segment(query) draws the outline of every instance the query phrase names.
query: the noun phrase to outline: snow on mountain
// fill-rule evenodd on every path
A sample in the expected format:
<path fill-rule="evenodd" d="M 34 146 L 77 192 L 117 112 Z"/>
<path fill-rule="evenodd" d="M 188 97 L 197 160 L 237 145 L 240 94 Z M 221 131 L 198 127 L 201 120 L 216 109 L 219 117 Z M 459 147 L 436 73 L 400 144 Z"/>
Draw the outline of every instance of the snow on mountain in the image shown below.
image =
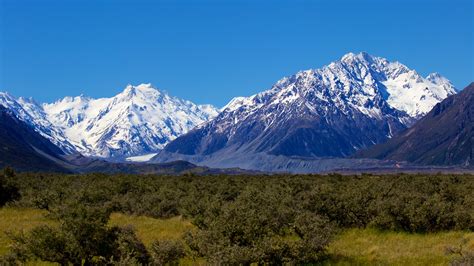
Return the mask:
<path fill-rule="evenodd" d="M 249 97 L 236 97 L 231 100 L 228 104 L 221 108 L 221 111 L 227 110 L 228 111 L 232 111 L 237 109 L 241 106 L 246 105 L 248 105 L 252 103 L 251 99 L 256 95 Z"/>
<path fill-rule="evenodd" d="M 17 99 L 6 92 L 0 92 L 0 104 L 11 111 L 15 116 L 23 122 L 32 127 L 34 130 L 57 146 L 66 154 L 72 154 L 75 150 L 74 146 L 68 141 L 61 130 L 51 123 L 47 118 L 41 106 L 39 105 L 31 98 L 27 99 L 21 97 Z"/>
<path fill-rule="evenodd" d="M 425 79 L 415 71 L 398 62 L 390 62 L 384 58 L 372 56 L 364 52 L 358 54 L 350 53 L 344 55 L 341 59 L 319 69 L 313 69 L 299 72 L 293 76 L 284 78 L 277 82 L 272 89 L 249 97 L 237 97 L 233 99 L 225 106 L 221 110 L 233 111 L 242 106 L 262 106 L 258 99 L 277 93 L 270 105 L 282 102 L 291 102 L 305 95 L 292 92 L 297 85 L 299 91 L 313 91 L 318 98 L 323 100 L 324 96 L 322 92 L 325 88 L 338 92 L 335 96 L 338 98 L 343 97 L 335 104 L 347 103 L 353 106 L 358 106 L 359 110 L 369 115 L 374 115 L 378 112 L 372 108 L 367 108 L 363 105 L 370 103 L 375 95 L 381 95 L 392 108 L 406 113 L 410 118 L 418 118 L 429 112 L 434 105 L 449 96 L 456 93 L 456 89 L 449 80 L 437 73 L 431 73 Z M 296 80 L 300 84 L 293 84 Z"/>
<path fill-rule="evenodd" d="M 147 154 L 143 155 L 130 157 L 126 158 L 126 161 L 133 162 L 146 162 L 153 158 L 158 153 L 150 153 L 152 154 Z"/>
<path fill-rule="evenodd" d="M 381 89 L 383 93 L 387 93 L 387 101 L 390 106 L 398 110 L 406 112 L 410 116 L 414 118 L 419 118 L 427 113 L 439 102 L 451 95 L 456 93 L 456 89 L 451 82 L 437 73 L 433 73 L 424 78 L 415 71 L 398 62 L 390 62 L 384 58 L 371 56 L 366 53 L 361 53 L 357 54 L 349 53 L 342 58 L 340 63 L 347 66 L 354 66 L 352 70 L 356 70 L 361 67 L 370 71 L 371 75 L 369 76 L 382 84 Z"/>
<path fill-rule="evenodd" d="M 427 113 L 436 103 L 457 91 L 447 79 L 435 74 L 423 78 L 415 71 L 398 62 L 390 62 L 385 58 L 371 56 L 366 53 L 348 53 L 339 60 L 321 68 L 302 71 L 280 80 L 270 89 L 249 97 L 237 97 L 224 107 L 216 118 L 189 133 L 178 138 L 167 145 L 164 152 L 158 155 L 157 161 L 161 155 L 173 159 L 173 154 L 195 155 L 202 160 L 202 156 L 213 156 L 229 162 L 238 161 L 243 158 L 229 158 L 238 154 L 264 153 L 273 155 L 313 157 L 346 156 L 356 151 L 384 141 L 409 126 L 422 115 Z"/>
<path fill-rule="evenodd" d="M 408 130 L 381 144 L 359 152 L 356 156 L 360 158 L 374 158 L 386 160 L 404 161 L 417 164 L 430 165 L 445 165 L 469 167 L 474 167 L 474 137 L 474 82 L 458 93 L 447 98 L 433 108 L 430 112 L 417 122 Z"/>
<path fill-rule="evenodd" d="M 173 97 L 152 87 L 151 84 L 142 84 L 137 86 L 128 85 L 123 92 L 111 98 L 94 99 L 81 96 L 75 97 L 68 97 L 51 104 L 44 104 L 43 107 L 49 121 L 61 128 L 65 135 L 75 146 L 78 151 L 89 156 L 122 158 L 151 153 L 163 148 L 168 142 L 198 125 L 216 116 L 218 111 L 213 107 L 209 105 L 198 106 L 190 102 Z"/>

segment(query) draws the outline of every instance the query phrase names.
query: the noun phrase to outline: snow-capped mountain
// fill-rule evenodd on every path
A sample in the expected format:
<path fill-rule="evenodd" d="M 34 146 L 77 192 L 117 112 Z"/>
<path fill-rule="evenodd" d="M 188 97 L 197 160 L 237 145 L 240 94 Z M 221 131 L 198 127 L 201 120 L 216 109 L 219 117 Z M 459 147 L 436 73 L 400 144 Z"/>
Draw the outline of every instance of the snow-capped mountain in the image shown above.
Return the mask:
<path fill-rule="evenodd" d="M 358 153 L 357 156 L 362 158 L 367 157 L 371 158 L 386 159 L 401 161 L 406 161 L 418 164 L 431 165 L 461 165 L 464 167 L 474 167 L 474 82 L 457 94 L 448 97 L 434 107 L 430 112 L 417 122 L 408 130 L 385 142 Z"/>
<path fill-rule="evenodd" d="M 299 156 L 308 157 L 347 156 L 358 150 L 386 140 L 407 127 L 433 107 L 439 101 L 456 92 L 452 84 L 438 74 L 431 74 L 426 78 L 398 62 L 392 62 L 380 57 L 373 57 L 366 53 L 348 53 L 339 60 L 321 68 L 302 71 L 278 81 L 271 89 L 249 97 L 239 97 L 232 100 L 215 119 L 184 135 L 171 142 L 154 160 L 164 160 L 180 158 L 185 154 L 187 159 L 193 161 L 193 157 L 212 157 L 236 163 L 228 166 L 238 166 L 239 159 L 234 156 L 245 156 L 249 154 L 262 153 L 278 156 Z"/>
<path fill-rule="evenodd" d="M 200 106 L 171 96 L 154 88 L 149 84 L 143 84 L 136 86 L 128 85 L 123 92 L 111 98 L 93 99 L 81 96 L 75 97 L 68 97 L 51 104 L 44 104 L 43 107 L 49 121 L 61 128 L 65 135 L 76 147 L 78 151 L 86 155 L 111 158 L 115 157 L 119 158 L 153 153 L 162 148 L 170 141 L 200 124 L 207 121 L 217 115 L 217 110 L 209 105 Z"/>
<path fill-rule="evenodd" d="M 39 105 L 33 99 L 15 98 L 7 93 L 0 93 L 0 104 L 11 110 L 21 120 L 32 126 L 35 130 L 58 146 L 66 153 L 72 153 L 77 151 L 87 156 L 122 159 L 125 157 L 142 155 L 156 152 L 173 139 L 200 124 L 209 120 L 218 114 L 218 110 L 210 105 L 196 105 L 191 102 L 172 97 L 148 84 L 143 84 L 136 86 L 128 85 L 124 91 L 113 97 L 96 99 L 82 96 L 72 97 L 66 97 L 54 103 Z"/>
<path fill-rule="evenodd" d="M 237 97 L 231 100 L 223 109 L 235 109 L 242 105 L 252 105 L 252 99 L 260 95 L 270 94 L 275 90 L 285 97 L 285 90 L 289 90 L 291 86 L 307 87 L 319 81 L 318 85 L 342 92 L 344 96 L 354 97 L 353 92 L 362 92 L 362 95 L 367 95 L 381 94 L 391 108 L 406 112 L 411 118 L 419 118 L 429 112 L 434 105 L 451 95 L 456 93 L 456 89 L 449 80 L 437 73 L 431 73 L 425 79 L 415 71 L 398 62 L 390 62 L 384 58 L 372 56 L 363 52 L 358 54 L 350 53 L 343 56 L 340 60 L 322 68 L 302 71 L 291 77 L 286 77 L 279 81 L 272 89 L 250 97 Z M 369 102 L 373 99 L 360 95 L 355 98 L 351 99 L 352 105 L 357 104 L 361 106 L 365 103 Z M 292 80 L 303 80 L 308 84 L 292 84 Z M 366 107 L 358 107 L 362 112 L 369 111 Z M 281 97 L 276 97 L 276 101 L 279 101 Z M 293 97 L 292 93 L 286 94 Z"/>
<path fill-rule="evenodd" d="M 75 148 L 64 135 L 61 129 L 52 124 L 47 118 L 47 115 L 44 113 L 43 108 L 32 99 L 20 98 L 17 99 L 11 95 L 5 92 L 0 92 L 0 105 L 11 111 L 14 116 L 33 128 L 34 130 L 57 146 L 66 154 L 70 154 L 75 152 Z"/>

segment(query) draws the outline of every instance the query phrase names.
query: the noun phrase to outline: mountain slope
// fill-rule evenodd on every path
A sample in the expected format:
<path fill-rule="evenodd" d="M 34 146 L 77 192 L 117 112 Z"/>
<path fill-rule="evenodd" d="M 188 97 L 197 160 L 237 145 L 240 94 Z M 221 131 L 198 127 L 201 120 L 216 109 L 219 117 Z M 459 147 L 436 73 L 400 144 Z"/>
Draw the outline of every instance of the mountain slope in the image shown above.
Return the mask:
<path fill-rule="evenodd" d="M 420 120 L 412 127 L 387 142 L 373 147 L 365 151 L 361 151 L 358 155 L 360 157 L 367 157 L 383 159 L 390 159 L 428 165 L 455 165 L 474 166 L 473 155 L 474 157 L 474 83 L 472 83 L 458 94 L 449 97 L 434 107 L 425 117 Z"/>
<path fill-rule="evenodd" d="M 41 135 L 60 148 L 65 154 L 71 154 L 75 152 L 75 147 L 70 143 L 61 130 L 49 121 L 41 106 L 32 99 L 19 98 L 17 99 L 5 92 L 0 92 L 0 106 L 2 106 L 9 110 L 17 118 L 28 125 Z"/>
<path fill-rule="evenodd" d="M 59 171 L 61 172 L 68 171 L 54 161 L 63 159 L 60 157 L 64 155 L 63 151 L 38 133 L 29 125 L 16 118 L 12 111 L 0 106 L 0 167 L 9 166 L 13 167 L 18 170 L 29 171 Z"/>
<path fill-rule="evenodd" d="M 425 78 L 398 62 L 390 62 L 383 58 L 370 56 L 366 53 L 355 54 L 349 53 L 341 59 L 319 69 L 303 71 L 279 81 L 269 90 L 249 97 L 240 97 L 231 101 L 216 118 L 171 142 L 154 160 L 163 161 L 193 156 L 202 161 L 203 156 L 211 156 L 238 162 L 244 157 L 260 153 L 276 156 L 321 157 L 342 157 L 350 155 L 356 151 L 382 142 L 408 127 L 421 116 L 430 110 L 434 104 L 456 92 L 451 83 L 437 74 L 432 74 Z"/>

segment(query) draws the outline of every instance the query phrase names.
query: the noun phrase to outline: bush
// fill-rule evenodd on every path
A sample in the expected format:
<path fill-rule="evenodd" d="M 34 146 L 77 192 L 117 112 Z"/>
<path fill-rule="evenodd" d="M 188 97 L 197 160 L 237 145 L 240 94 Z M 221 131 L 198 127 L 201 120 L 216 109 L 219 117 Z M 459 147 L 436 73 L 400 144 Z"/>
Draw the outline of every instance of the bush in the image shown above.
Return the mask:
<path fill-rule="evenodd" d="M 463 230 L 474 230 L 474 213 L 470 207 L 474 202 L 472 194 L 467 191 L 474 189 L 471 182 L 467 182 L 462 186 L 457 178 L 448 177 L 442 178 L 435 176 L 419 177 L 421 176 L 404 176 L 392 181 L 391 188 L 387 193 L 377 195 L 377 198 L 369 205 L 376 210 L 376 215 L 369 221 L 370 225 L 381 229 L 407 231 L 408 232 L 431 232 L 454 229 Z"/>
<path fill-rule="evenodd" d="M 12 168 L 6 167 L 3 171 L 3 175 L 0 175 L 0 207 L 4 205 L 9 202 L 19 199 L 20 197 L 19 191 L 17 187 L 12 184 L 13 180 L 12 180 L 15 176 L 15 174 Z"/>
<path fill-rule="evenodd" d="M 149 263 L 150 256 L 145 246 L 136 236 L 134 228 L 130 226 L 119 228 L 120 232 L 119 232 L 117 241 L 118 245 L 118 249 L 115 253 L 120 259 L 123 264 L 127 261 L 131 261 L 128 263 L 135 264 L 131 262 L 135 262 L 142 265 Z"/>
<path fill-rule="evenodd" d="M 79 206 L 70 206 L 52 214 L 59 222 L 59 227 L 45 226 L 39 226 L 33 229 L 28 233 L 22 233 L 15 235 L 11 235 L 13 243 L 11 256 L 22 262 L 33 259 L 58 263 L 62 265 L 70 264 L 75 265 L 88 265 L 103 264 L 109 260 L 116 261 L 131 257 L 141 263 L 148 263 L 148 255 L 144 246 L 136 237 L 132 228 L 107 227 L 110 212 L 98 208 Z"/>
<path fill-rule="evenodd" d="M 151 250 L 152 264 L 157 265 L 178 265 L 179 260 L 185 256 L 185 252 L 184 247 L 182 243 L 177 241 L 162 240 L 160 241 L 156 241 L 152 243 Z"/>
<path fill-rule="evenodd" d="M 311 213 L 300 215 L 296 206 L 292 204 L 291 198 L 283 191 L 287 189 L 277 187 L 266 190 L 261 187 L 248 186 L 234 201 L 222 207 L 220 212 L 204 221 L 204 225 L 199 232 L 188 234 L 186 238 L 187 242 L 196 256 L 204 256 L 214 263 L 219 264 L 249 264 L 254 263 L 275 264 L 303 262 L 317 262 L 324 257 L 325 249 L 333 235 L 333 231 L 329 221 Z"/>

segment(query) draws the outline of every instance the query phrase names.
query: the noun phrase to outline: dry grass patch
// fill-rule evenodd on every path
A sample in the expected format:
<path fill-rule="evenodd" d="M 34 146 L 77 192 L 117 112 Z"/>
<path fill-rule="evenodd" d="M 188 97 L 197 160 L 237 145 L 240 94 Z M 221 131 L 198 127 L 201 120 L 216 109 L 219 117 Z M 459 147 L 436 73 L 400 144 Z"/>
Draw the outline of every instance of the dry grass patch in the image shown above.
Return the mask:
<path fill-rule="evenodd" d="M 111 216 L 110 225 L 125 226 L 130 225 L 134 227 L 137 235 L 143 242 L 146 246 L 150 246 L 153 241 L 158 240 L 180 240 L 186 231 L 191 230 L 193 226 L 190 221 L 182 219 L 181 217 L 175 217 L 167 219 L 157 219 L 144 216 L 131 216 L 119 213 L 113 213 Z"/>
<path fill-rule="evenodd" d="M 39 225 L 50 224 L 53 222 L 45 217 L 46 212 L 41 210 L 33 209 L 11 208 L 5 207 L 0 209 L 0 255 L 5 254 L 9 251 L 10 240 L 7 236 L 7 232 L 13 232 L 28 231 Z"/>
<path fill-rule="evenodd" d="M 383 232 L 373 229 L 349 229 L 340 234 L 329 246 L 329 252 L 331 256 L 331 264 L 343 265 L 358 264 L 400 265 L 447 265 L 453 257 L 445 255 L 447 246 L 457 246 L 461 243 L 463 238 L 469 239 L 466 248 L 474 249 L 474 233 L 470 232 L 445 232 L 426 234 L 412 234 L 401 232 Z"/>

